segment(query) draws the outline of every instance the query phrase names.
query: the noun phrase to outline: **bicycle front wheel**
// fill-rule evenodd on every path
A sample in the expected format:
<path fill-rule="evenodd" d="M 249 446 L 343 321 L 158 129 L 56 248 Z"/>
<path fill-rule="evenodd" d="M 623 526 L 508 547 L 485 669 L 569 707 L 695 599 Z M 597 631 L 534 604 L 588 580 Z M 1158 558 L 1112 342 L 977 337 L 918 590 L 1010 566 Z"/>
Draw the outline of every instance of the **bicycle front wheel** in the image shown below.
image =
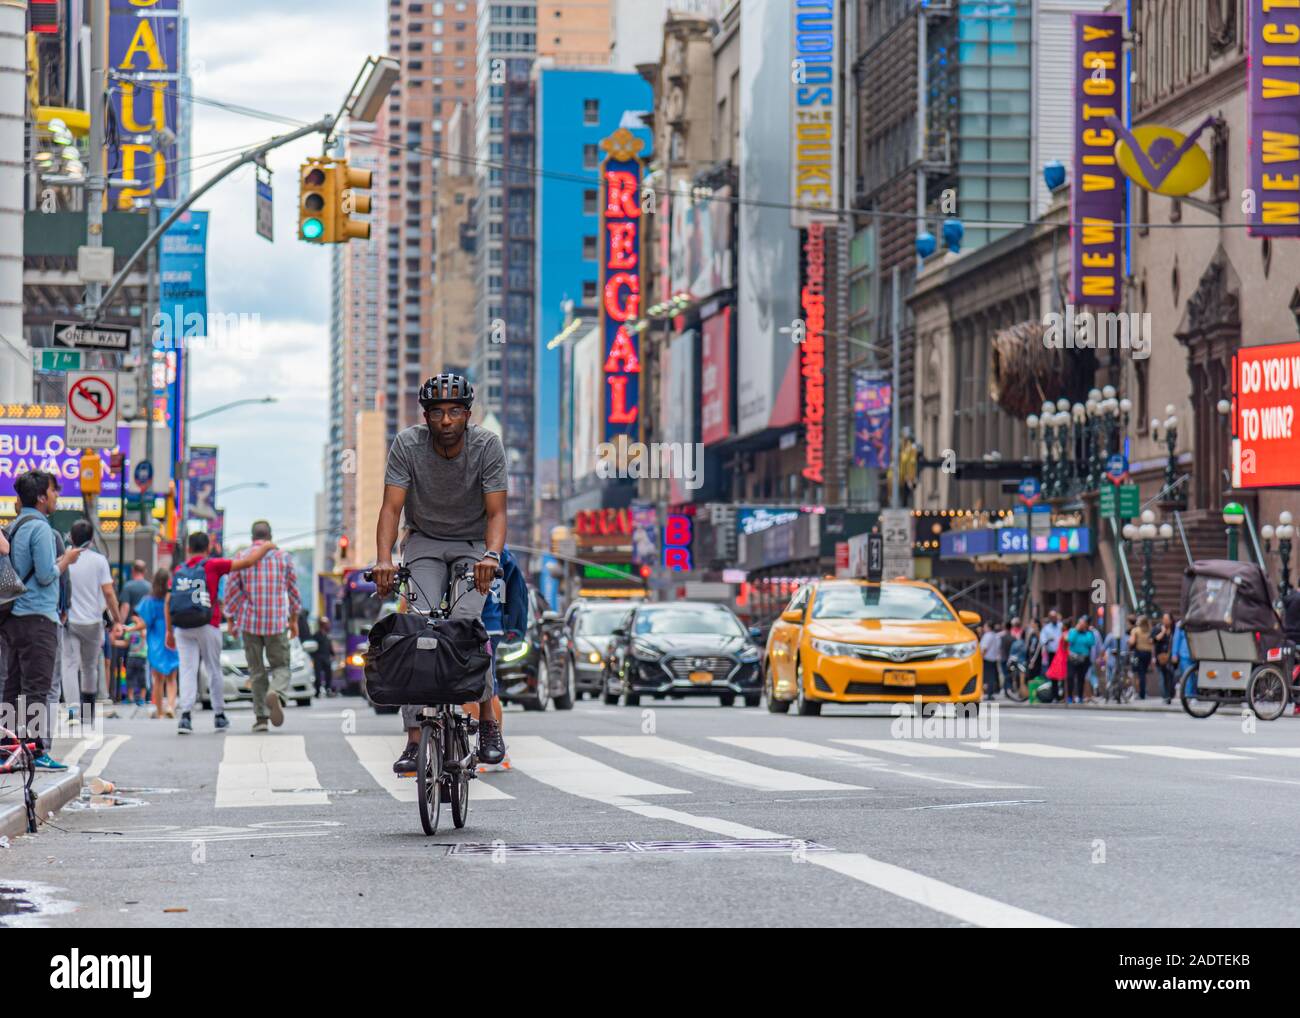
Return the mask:
<path fill-rule="evenodd" d="M 449 799 L 451 804 L 454 827 L 460 829 L 466 825 L 469 809 L 469 796 L 470 778 L 474 765 L 471 759 L 469 764 L 449 773 Z M 452 748 L 452 756 L 458 763 L 470 758 L 469 738 L 467 728 L 463 723 L 454 725 L 450 737 L 450 744 Z"/>
<path fill-rule="evenodd" d="M 421 822 L 426 835 L 434 835 L 437 831 L 440 816 L 441 800 L 440 780 L 442 771 L 441 743 L 437 733 L 432 725 L 426 724 L 421 726 L 417 763 L 418 800 Z"/>

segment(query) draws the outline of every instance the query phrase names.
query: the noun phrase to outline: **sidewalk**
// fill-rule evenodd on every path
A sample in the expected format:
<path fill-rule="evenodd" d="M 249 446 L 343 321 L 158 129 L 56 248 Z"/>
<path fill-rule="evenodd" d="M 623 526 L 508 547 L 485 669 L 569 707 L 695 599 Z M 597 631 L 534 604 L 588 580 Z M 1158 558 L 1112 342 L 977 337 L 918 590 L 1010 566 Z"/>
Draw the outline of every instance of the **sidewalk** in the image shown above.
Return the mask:
<path fill-rule="evenodd" d="M 34 779 L 33 790 L 37 797 L 36 811 L 42 827 L 50 815 L 80 795 L 83 782 L 83 767 L 71 765 L 67 771 L 37 771 Z M 8 789 L 13 792 L 0 807 L 0 837 L 11 839 L 28 833 L 26 813 L 18 775 L 10 775 Z"/>
<path fill-rule="evenodd" d="M 1127 703 L 1121 704 L 1096 702 L 1077 704 L 1015 702 L 999 696 L 993 701 L 1005 708 L 1036 709 L 1070 711 L 1084 710 L 1111 711 L 1166 712 L 1183 713 L 1179 700 L 1175 700 L 1170 704 L 1165 704 L 1160 696 L 1150 697 L 1144 700 L 1135 699 Z"/>

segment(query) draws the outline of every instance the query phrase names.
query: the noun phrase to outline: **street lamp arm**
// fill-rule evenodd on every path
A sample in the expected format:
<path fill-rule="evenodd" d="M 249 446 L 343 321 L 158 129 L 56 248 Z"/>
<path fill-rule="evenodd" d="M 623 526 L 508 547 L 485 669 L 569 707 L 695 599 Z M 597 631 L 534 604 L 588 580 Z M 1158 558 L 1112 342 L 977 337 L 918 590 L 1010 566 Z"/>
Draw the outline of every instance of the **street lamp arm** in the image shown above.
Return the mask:
<path fill-rule="evenodd" d="M 187 425 L 195 421 L 238 406 L 252 404 L 265 404 L 277 402 L 277 397 L 269 396 L 254 398 L 247 398 L 233 401 L 185 418 Z"/>
<path fill-rule="evenodd" d="M 310 134 L 331 131 L 336 119 L 332 116 L 326 116 L 320 120 L 284 135 L 274 137 L 240 155 L 187 197 L 150 233 L 142 244 L 128 259 L 96 303 L 87 302 L 83 316 L 91 323 L 98 321 L 113 298 L 122 287 L 129 273 L 137 263 L 157 242 L 176 220 L 213 187 L 243 165 L 260 160 L 267 152 Z"/>

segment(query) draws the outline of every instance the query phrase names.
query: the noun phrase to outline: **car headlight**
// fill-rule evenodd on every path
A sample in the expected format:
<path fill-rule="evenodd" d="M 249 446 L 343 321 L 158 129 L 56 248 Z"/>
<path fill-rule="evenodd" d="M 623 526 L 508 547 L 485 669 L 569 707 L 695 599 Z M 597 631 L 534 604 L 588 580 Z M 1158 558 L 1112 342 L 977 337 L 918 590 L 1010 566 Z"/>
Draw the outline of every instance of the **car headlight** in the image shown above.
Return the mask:
<path fill-rule="evenodd" d="M 347 664 L 354 667 L 364 667 L 365 663 L 365 656 L 360 653 L 353 653 L 347 657 Z"/>
<path fill-rule="evenodd" d="M 857 645 L 813 638 L 811 642 L 813 649 L 823 654 L 830 656 L 849 657 L 856 658 L 860 657 L 860 647 Z"/>
<path fill-rule="evenodd" d="M 656 661 L 661 657 L 661 653 L 655 646 L 638 641 L 633 643 L 632 648 L 633 655 L 640 659 L 651 661 Z"/>
<path fill-rule="evenodd" d="M 522 640 L 518 644 L 510 645 L 503 645 L 500 649 L 500 659 L 503 663 L 515 661 L 526 656 L 530 648 L 529 640 Z"/>
<path fill-rule="evenodd" d="M 943 658 L 968 659 L 974 655 L 978 649 L 978 641 L 969 641 L 945 646 L 940 649 L 938 657 Z"/>
<path fill-rule="evenodd" d="M 597 665 L 601 664 L 603 660 L 599 652 L 591 651 L 588 656 L 589 662 L 594 665 Z"/>

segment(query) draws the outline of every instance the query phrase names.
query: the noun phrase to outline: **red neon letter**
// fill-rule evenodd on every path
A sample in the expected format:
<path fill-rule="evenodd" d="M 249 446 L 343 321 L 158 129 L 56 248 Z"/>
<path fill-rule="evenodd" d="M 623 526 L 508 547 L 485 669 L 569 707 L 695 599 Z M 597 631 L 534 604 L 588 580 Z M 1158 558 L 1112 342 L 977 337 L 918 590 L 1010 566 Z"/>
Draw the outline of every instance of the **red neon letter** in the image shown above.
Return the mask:
<path fill-rule="evenodd" d="M 606 216 L 614 218 L 640 218 L 640 207 L 636 199 L 637 175 L 627 170 L 609 170 L 606 175 L 607 199 Z"/>
<path fill-rule="evenodd" d="M 611 275 L 607 280 L 604 291 L 605 312 L 615 321 L 624 322 L 637 316 L 639 309 L 639 276 L 624 271 Z M 620 290 L 626 286 L 628 294 L 624 304 L 619 304 Z"/>
<path fill-rule="evenodd" d="M 634 269 L 638 261 L 634 243 L 636 235 L 636 224 L 628 221 L 611 221 L 606 224 L 609 236 L 609 254 L 607 267 L 613 269 Z"/>
<path fill-rule="evenodd" d="M 627 396 L 628 376 L 619 374 L 611 374 L 606 377 L 611 389 L 609 411 L 607 415 L 607 422 L 613 424 L 633 424 L 636 420 L 638 410 L 637 406 L 627 407 Z"/>
<path fill-rule="evenodd" d="M 620 326 L 617 333 L 604 366 L 604 371 L 608 373 L 620 371 L 628 373 L 639 373 L 639 360 L 635 345 L 625 326 Z"/>

